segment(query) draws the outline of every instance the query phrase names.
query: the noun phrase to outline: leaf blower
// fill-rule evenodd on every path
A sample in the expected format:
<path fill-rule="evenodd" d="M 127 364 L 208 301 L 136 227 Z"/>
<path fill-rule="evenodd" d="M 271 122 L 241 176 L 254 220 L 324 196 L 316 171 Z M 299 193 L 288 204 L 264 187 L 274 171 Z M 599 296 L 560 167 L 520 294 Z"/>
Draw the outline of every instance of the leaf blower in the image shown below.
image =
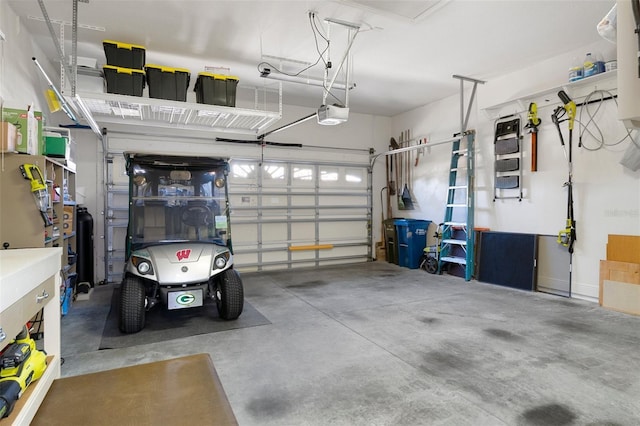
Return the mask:
<path fill-rule="evenodd" d="M 44 352 L 37 350 L 35 342 L 30 336 L 26 325 L 20 334 L 12 341 L 9 344 L 0 356 L 0 419 L 9 415 L 12 411 L 16 402 L 31 383 L 41 377 L 46 368 L 46 356 Z"/>

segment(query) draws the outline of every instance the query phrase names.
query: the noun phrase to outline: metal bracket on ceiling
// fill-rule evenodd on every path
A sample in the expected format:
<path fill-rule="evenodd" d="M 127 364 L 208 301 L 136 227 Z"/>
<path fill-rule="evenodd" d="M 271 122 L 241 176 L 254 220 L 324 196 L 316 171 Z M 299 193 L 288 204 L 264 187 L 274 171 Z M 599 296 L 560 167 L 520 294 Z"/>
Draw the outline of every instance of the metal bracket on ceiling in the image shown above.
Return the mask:
<path fill-rule="evenodd" d="M 45 22 L 47 26 L 61 62 L 64 71 L 71 76 L 71 80 L 72 92 L 75 87 L 75 74 L 69 67 L 65 60 L 64 56 L 64 52 L 61 44 L 64 40 L 59 41 L 53 26 L 53 25 L 45 6 L 43 0 L 37 0 L 39 5 Z M 76 33 L 77 31 L 77 27 L 73 26 L 73 32 Z M 74 0 L 74 4 L 77 5 L 78 0 Z"/>
<path fill-rule="evenodd" d="M 477 86 L 479 84 L 484 84 L 485 81 L 459 75 L 453 75 L 452 78 L 460 80 L 460 133 L 462 136 L 466 132 L 470 116 L 472 106 L 475 98 Z M 466 111 L 466 116 L 465 113 L 464 86 L 465 81 L 473 83 L 472 91 Z"/>
<path fill-rule="evenodd" d="M 71 95 L 70 99 L 73 101 L 74 109 L 79 110 L 83 117 L 89 124 L 94 133 L 98 138 L 102 140 L 102 133 L 90 111 L 84 104 L 82 100 L 76 93 L 77 71 L 77 43 L 78 21 L 78 2 L 89 3 L 89 0 L 73 0 L 72 11 L 72 53 L 71 68 L 66 62 L 63 49 L 61 45 L 64 41 L 57 38 L 51 20 L 44 4 L 43 0 L 38 0 L 39 5 L 56 49 L 61 63 L 61 81 L 64 81 L 64 72 L 70 75 Z M 34 58 L 34 62 L 44 76 L 63 106 L 63 109 L 69 118 L 77 124 L 78 120 L 69 107 L 67 101 L 55 87 L 44 70 Z M 61 24 L 61 35 L 64 36 L 64 21 Z"/>
<path fill-rule="evenodd" d="M 326 106 L 326 99 L 336 81 L 337 78 L 343 66 L 346 64 L 345 79 L 345 102 L 344 106 L 348 107 L 350 79 L 351 75 L 351 49 L 356 37 L 360 30 L 360 26 L 355 24 L 330 18 L 326 18 L 325 21 L 328 25 L 328 30 L 327 34 L 330 34 L 331 24 L 339 25 L 348 29 L 348 44 L 345 50 L 342 58 L 331 80 L 327 87 L 326 80 L 328 76 L 328 70 L 325 69 L 325 77 L 322 104 Z M 329 53 L 327 50 L 327 56 Z"/>
<path fill-rule="evenodd" d="M 451 139 L 447 139 L 442 141 L 433 142 L 429 142 L 427 146 L 432 147 L 437 145 L 453 143 L 461 140 L 466 133 L 472 106 L 475 99 L 477 85 L 486 83 L 484 81 L 458 75 L 452 75 L 453 78 L 460 80 L 460 121 L 461 131 Z M 371 157 L 371 166 L 372 168 L 377 158 L 389 155 L 394 155 L 399 153 L 421 149 L 424 149 L 425 146 L 421 145 L 415 145 L 383 152 L 375 155 Z M 473 83 L 472 92 L 465 112 L 464 89 L 464 82 L 469 82 Z M 408 140 L 410 142 L 421 139 L 424 137 L 419 137 Z"/>

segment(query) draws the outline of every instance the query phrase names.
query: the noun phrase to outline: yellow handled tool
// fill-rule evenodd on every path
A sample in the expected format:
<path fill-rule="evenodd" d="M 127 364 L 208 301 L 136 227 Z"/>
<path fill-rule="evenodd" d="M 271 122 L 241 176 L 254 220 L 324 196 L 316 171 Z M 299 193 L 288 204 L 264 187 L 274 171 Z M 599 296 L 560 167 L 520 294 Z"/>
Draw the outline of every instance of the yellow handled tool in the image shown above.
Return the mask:
<path fill-rule="evenodd" d="M 20 172 L 25 179 L 29 180 L 31 187 L 31 191 L 35 199 L 36 205 L 41 213 L 45 226 L 51 225 L 52 223 L 47 213 L 48 203 L 48 196 L 47 187 L 42 174 L 37 165 L 31 164 L 24 164 L 19 166 Z"/>
<path fill-rule="evenodd" d="M 531 133 L 531 171 L 533 172 L 537 171 L 537 140 L 538 126 L 540 125 L 541 121 L 537 114 L 537 103 L 530 103 L 528 113 L 528 122 L 525 128 L 526 132 Z"/>

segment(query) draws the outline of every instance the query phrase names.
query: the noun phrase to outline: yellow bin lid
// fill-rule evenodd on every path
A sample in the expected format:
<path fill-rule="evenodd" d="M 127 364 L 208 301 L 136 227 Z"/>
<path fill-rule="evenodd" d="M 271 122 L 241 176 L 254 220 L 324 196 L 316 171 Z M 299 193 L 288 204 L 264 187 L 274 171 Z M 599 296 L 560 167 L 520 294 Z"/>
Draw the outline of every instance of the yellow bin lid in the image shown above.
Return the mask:
<path fill-rule="evenodd" d="M 210 73 L 208 72 L 200 72 L 198 75 L 198 77 L 208 77 L 213 78 L 219 80 L 226 80 L 227 78 L 227 76 L 226 75 Z"/>
<path fill-rule="evenodd" d="M 144 51 L 145 47 L 144 46 L 126 43 L 116 41 L 108 40 L 103 40 L 103 44 L 111 44 L 116 45 L 117 48 L 128 49 L 126 50 L 131 50 L 134 48 L 143 49 Z"/>
<path fill-rule="evenodd" d="M 109 65 L 105 65 L 104 64 L 103 69 L 107 70 L 105 69 L 115 70 L 117 73 L 130 74 L 136 73 L 144 75 L 145 74 L 144 70 L 135 69 L 120 67 Z"/>
<path fill-rule="evenodd" d="M 175 73 L 177 72 L 190 73 L 190 70 L 182 68 L 176 68 L 159 65 L 153 64 L 146 64 L 144 69 L 148 68 L 157 69 L 163 72 Z"/>

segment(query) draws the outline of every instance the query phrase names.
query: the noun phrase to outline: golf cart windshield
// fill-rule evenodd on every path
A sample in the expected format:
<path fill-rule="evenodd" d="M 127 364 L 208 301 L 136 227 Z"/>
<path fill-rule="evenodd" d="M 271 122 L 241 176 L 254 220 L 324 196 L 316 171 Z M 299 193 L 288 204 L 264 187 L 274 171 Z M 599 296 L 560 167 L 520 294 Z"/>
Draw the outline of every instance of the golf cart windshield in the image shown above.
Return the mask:
<path fill-rule="evenodd" d="M 130 180 L 130 200 L 129 237 L 131 244 L 131 249 L 135 250 L 153 244 L 192 241 L 214 243 L 226 246 L 229 236 L 229 227 L 226 186 L 227 162 L 219 159 L 196 157 L 175 157 L 128 154 L 127 170 Z"/>

